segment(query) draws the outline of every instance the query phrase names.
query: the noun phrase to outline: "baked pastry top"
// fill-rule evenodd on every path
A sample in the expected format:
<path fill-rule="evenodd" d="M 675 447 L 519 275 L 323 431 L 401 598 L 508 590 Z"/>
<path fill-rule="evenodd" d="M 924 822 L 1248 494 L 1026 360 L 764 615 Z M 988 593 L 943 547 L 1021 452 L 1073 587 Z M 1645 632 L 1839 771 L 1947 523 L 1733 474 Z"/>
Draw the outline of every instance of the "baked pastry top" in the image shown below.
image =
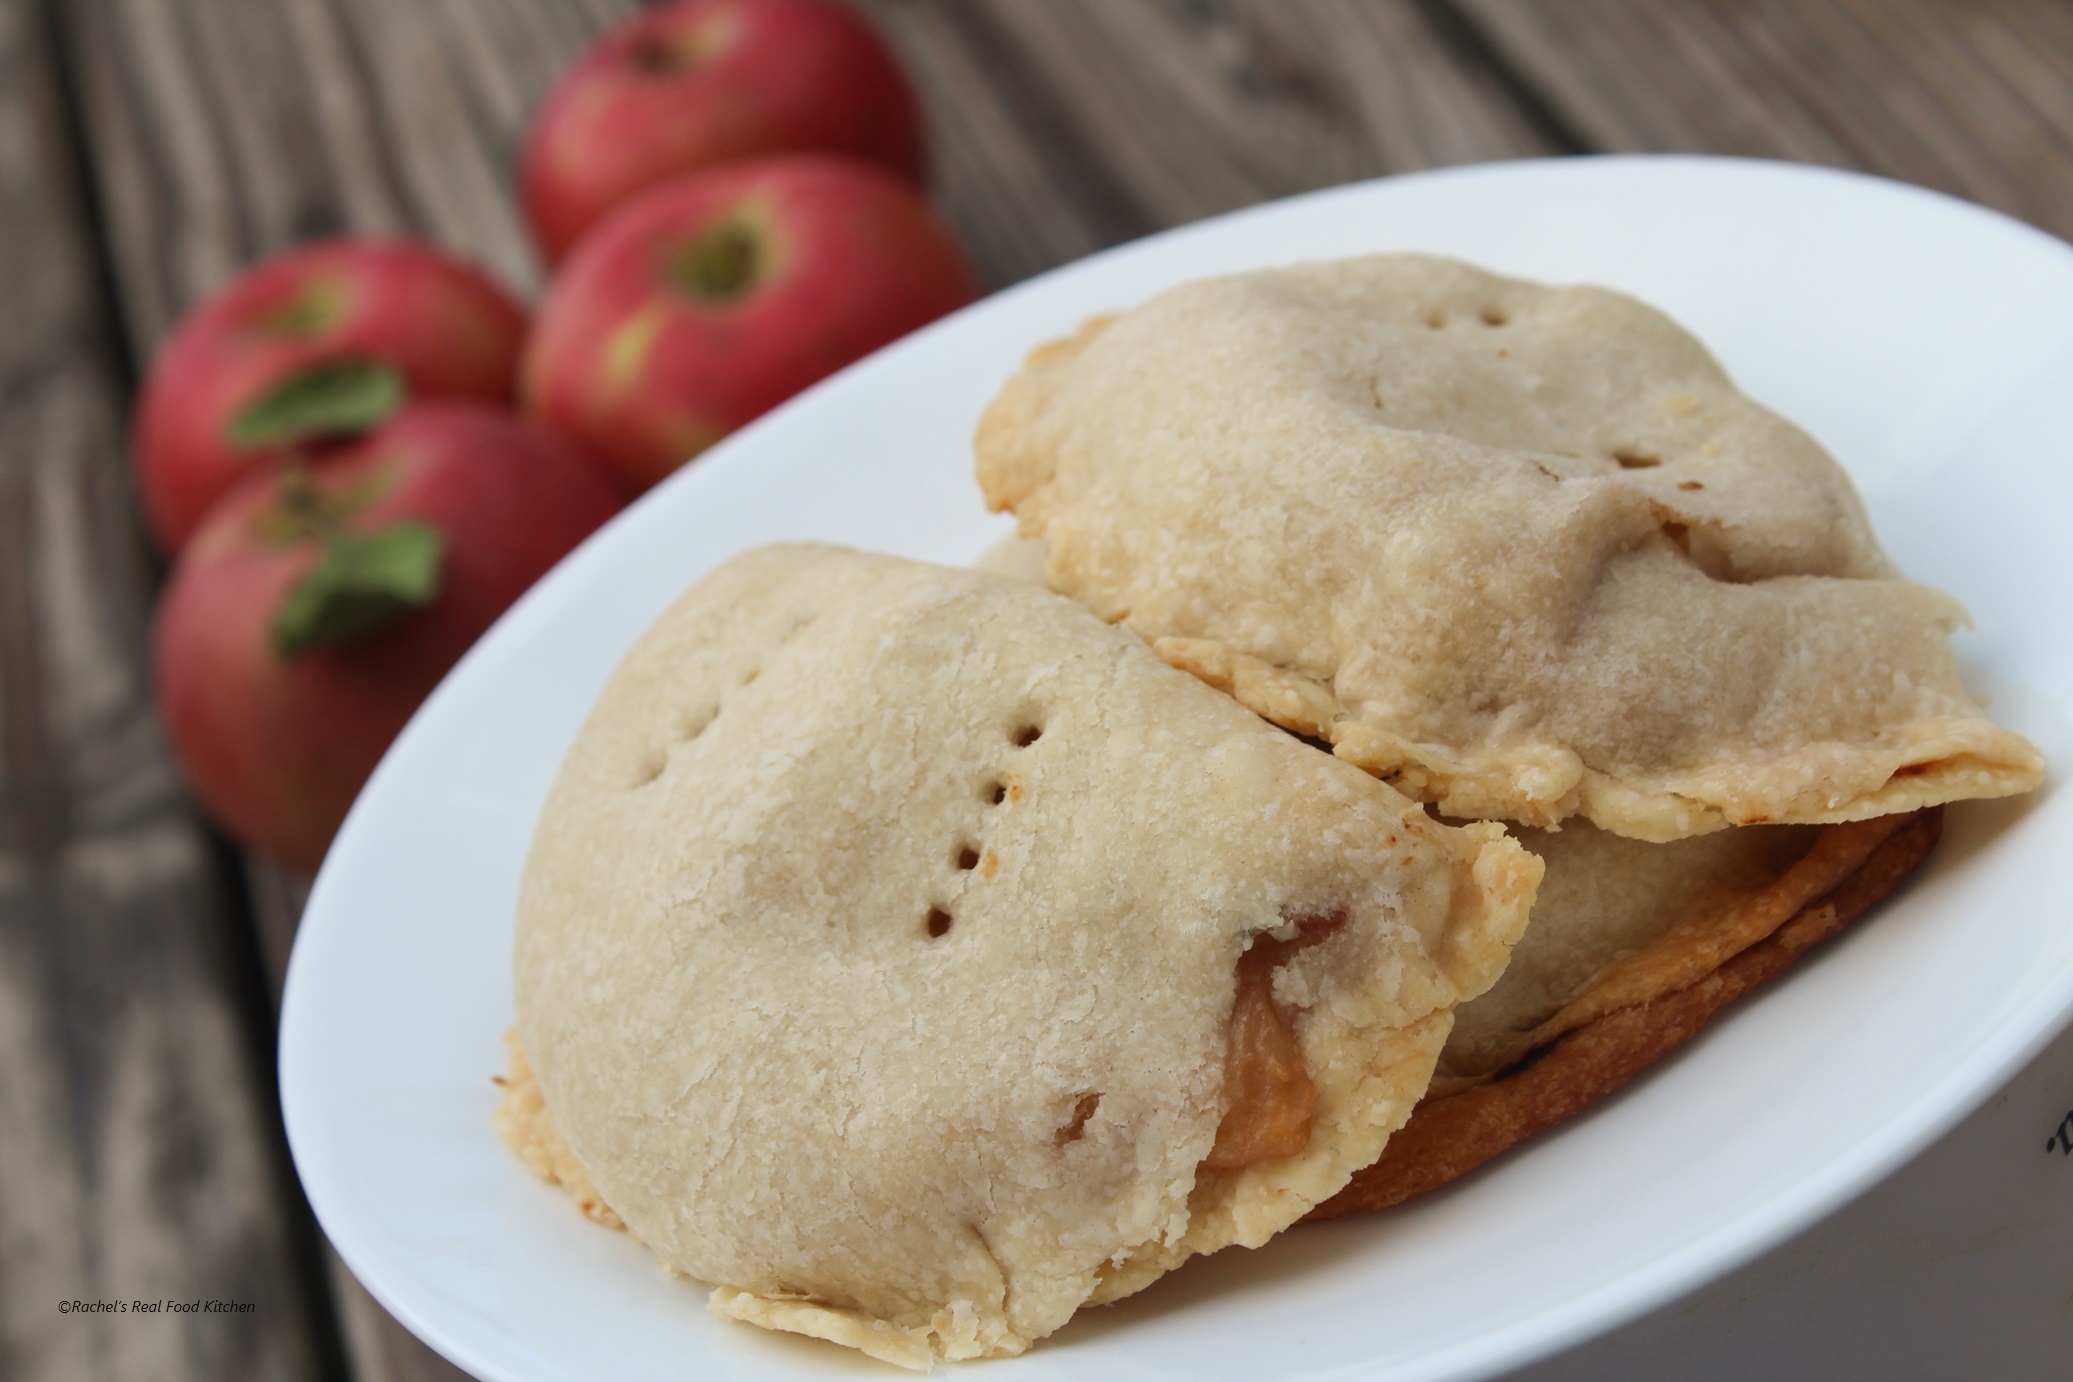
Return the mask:
<path fill-rule="evenodd" d="M 1530 285 L 1439 258 L 1393 255 L 1246 273 L 1187 284 L 1034 352 L 983 417 L 977 473 L 991 506 L 1016 512 L 1023 535 L 1048 542 L 1048 584 L 1144 635 L 1165 659 L 1454 816 L 1551 826 L 1578 814 L 1621 835 L 1664 842 L 1736 824 L 1841 822 L 2032 788 L 2042 777 L 2037 750 L 1985 718 L 1960 685 L 1946 640 L 1965 615 L 1950 597 L 1900 578 L 1880 549 L 1846 475 L 1810 437 L 1742 395 L 1696 340 L 1654 309 L 1602 288 Z"/>
<path fill-rule="evenodd" d="M 1541 866 L 1495 825 L 1449 828 L 1371 776 L 1291 739 L 1065 598 L 1012 579 L 821 547 L 787 545 L 736 557 L 684 595 L 628 653 L 572 747 L 543 811 L 522 886 L 514 972 L 522 1046 L 554 1124 L 603 1203 L 666 1262 L 715 1289 L 722 1314 L 840 1341 L 905 1364 L 1018 1352 L 1090 1303 L 1126 1295 L 1195 1252 L 1265 1241 L 1370 1163 L 1425 1089 L 1456 1004 L 1488 988 L 1523 926 Z M 1300 1141 L 1270 1155 L 1246 1151 L 1237 1016 L 1280 1025 L 1315 1101 Z M 1246 1008 L 1247 968 L 1272 997 Z"/>

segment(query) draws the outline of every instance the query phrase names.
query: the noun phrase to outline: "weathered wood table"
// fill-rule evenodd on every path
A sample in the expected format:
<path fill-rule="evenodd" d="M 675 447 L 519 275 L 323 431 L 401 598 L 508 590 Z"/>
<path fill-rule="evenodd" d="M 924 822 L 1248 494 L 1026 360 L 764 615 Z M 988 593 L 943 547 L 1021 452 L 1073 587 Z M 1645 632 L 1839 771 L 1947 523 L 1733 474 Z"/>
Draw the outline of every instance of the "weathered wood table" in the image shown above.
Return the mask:
<path fill-rule="evenodd" d="M 460 1376 L 389 1320 L 332 1259 L 301 1200 L 285 1152 L 272 1080 L 272 1014 L 301 888 L 217 841 L 186 803 L 148 705 L 143 653 L 155 571 L 131 504 L 122 426 L 139 366 L 182 310 L 245 262 L 301 239 L 333 232 L 411 230 L 471 253 L 522 290 L 540 282 L 511 194 L 515 147 L 530 109 L 563 63 L 632 0 L 0 0 L 0 1379 L 90 1379 L 428 1379 Z M 1704 150 L 1852 166 L 1943 189 L 2073 235 L 2073 5 L 2009 0 L 876 0 L 868 7 L 902 53 L 934 116 L 935 194 L 992 288 L 1158 228 L 1320 185 L 1449 163 L 1597 151 Z M 203 1298 L 253 1302 L 243 1316 L 68 1317 L 60 1301 Z"/>

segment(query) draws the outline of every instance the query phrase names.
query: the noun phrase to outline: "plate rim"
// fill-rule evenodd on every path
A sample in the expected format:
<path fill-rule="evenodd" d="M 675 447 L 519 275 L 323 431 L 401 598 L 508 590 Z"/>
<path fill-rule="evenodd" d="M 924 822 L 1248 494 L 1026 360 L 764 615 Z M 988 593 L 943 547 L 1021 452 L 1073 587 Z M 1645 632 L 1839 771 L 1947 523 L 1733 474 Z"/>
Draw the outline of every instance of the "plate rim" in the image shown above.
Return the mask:
<path fill-rule="evenodd" d="M 1974 1057 L 1895 1110 L 1895 1135 L 1868 1141 L 1764 1202 L 1761 1213 L 1670 1248 L 1658 1260 L 1425 1358 L 1397 1378 L 1472 1382 L 1546 1358 L 1617 1328 L 1734 1271 L 1826 1218 L 1890 1175 L 1978 1109 L 2073 1021 L 2073 967 L 1985 1035 Z M 1047 292 L 1059 279 L 1257 221 L 1312 212 L 1408 184 L 1567 177 L 1616 170 L 1652 174 L 1673 169 L 1710 175 L 1850 184 L 1900 202 L 1959 214 L 2003 234 L 2012 231 L 2062 257 L 2073 276 L 2073 245 L 2011 215 L 1940 191 L 1856 170 L 1768 159 L 1685 153 L 1637 153 L 1498 160 L 1382 176 L 1303 192 L 1152 233 L 1064 263 L 988 295 L 816 385 L 717 445 L 704 460 L 731 453 L 873 362 L 955 329 L 970 316 Z M 444 1358 L 492 1382 L 532 1382 L 545 1374 L 516 1372 L 425 1312 L 389 1279 L 354 1215 L 340 1208 L 322 1174 L 312 1180 L 305 1166 L 325 1167 L 301 1065 L 309 1058 L 306 990 L 324 937 L 346 923 L 329 921 L 334 861 L 350 852 L 334 848 L 312 885 L 291 952 L 279 1013 L 278 1092 L 293 1167 L 318 1224 L 357 1280 L 380 1305 Z M 474 679 L 472 669 L 496 655 L 528 612 L 559 594 L 558 568 L 526 594 L 474 645 L 414 715 L 356 802 L 337 838 L 344 844 L 423 731 L 429 715 Z M 647 504 L 637 501 L 572 554 L 596 550 Z M 649 494 L 699 482 L 696 467 L 686 467 Z M 1350 1377 L 1364 1370 L 1351 1363 L 1316 1375 Z"/>

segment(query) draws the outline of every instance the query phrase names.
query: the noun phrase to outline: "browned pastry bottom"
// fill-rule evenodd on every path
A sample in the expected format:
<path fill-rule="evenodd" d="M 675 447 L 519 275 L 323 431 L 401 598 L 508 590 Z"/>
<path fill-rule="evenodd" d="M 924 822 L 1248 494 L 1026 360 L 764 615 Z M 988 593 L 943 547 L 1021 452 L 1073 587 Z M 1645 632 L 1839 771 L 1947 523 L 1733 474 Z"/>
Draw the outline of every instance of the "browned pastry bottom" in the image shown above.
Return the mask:
<path fill-rule="evenodd" d="M 1699 1033 L 1721 1008 L 1779 975 L 1806 950 L 1830 936 L 1887 895 L 1922 864 L 1941 835 L 1943 809 L 1935 807 L 1920 812 L 1876 848 L 1847 880 L 1760 942 L 1748 947 L 1696 982 L 1646 1002 L 1613 1011 L 1573 1031 L 1486 1083 L 1420 1104 L 1407 1124 L 1390 1139 L 1381 1158 L 1306 1216 L 1306 1223 L 1387 1208 L 1446 1184 L 1516 1144 L 1584 1110 Z"/>

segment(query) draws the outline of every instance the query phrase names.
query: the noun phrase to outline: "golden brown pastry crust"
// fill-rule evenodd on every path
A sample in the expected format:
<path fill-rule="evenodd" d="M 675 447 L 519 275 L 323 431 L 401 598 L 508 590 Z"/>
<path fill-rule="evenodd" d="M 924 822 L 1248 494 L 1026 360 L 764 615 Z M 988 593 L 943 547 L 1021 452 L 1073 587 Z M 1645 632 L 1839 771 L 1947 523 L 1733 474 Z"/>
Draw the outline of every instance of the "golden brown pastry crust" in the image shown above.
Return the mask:
<path fill-rule="evenodd" d="M 1480 1040 L 1451 1040 L 1442 1062 L 1450 1076 L 1482 1077 L 1511 1066 L 1560 1037 L 1616 1010 L 1632 1007 L 1694 983 L 1775 931 L 1857 872 L 1871 854 L 1912 818 L 1892 816 L 1828 827 L 1817 832 L 1809 849 L 1775 880 L 1711 912 L 1684 919 L 1634 953 L 1616 958 L 1568 997 L 1559 1008 L 1531 1026 L 1513 1031 L 1479 1033 Z M 1666 849 L 1672 846 L 1633 844 L 1632 849 Z"/>
<path fill-rule="evenodd" d="M 1811 438 L 1741 395 L 1699 344 L 1660 313 L 1602 288 L 1545 288 L 1420 256 L 1381 256 L 1193 282 L 1036 351 L 986 412 L 978 433 L 978 476 L 989 502 L 1049 544 L 1047 582 L 1141 633 L 1165 659 L 1451 815 L 1550 826 L 1577 814 L 1623 835 L 1664 842 L 1735 824 L 1861 820 L 1948 800 L 2028 791 L 2042 776 L 2035 748 L 1985 719 L 1959 684 L 1945 637 L 1965 616 L 1949 597 L 1899 578 L 1879 549 L 1847 477 Z"/>
<path fill-rule="evenodd" d="M 565 1144 L 604 1200 L 666 1263 L 716 1287 L 712 1308 L 732 1317 L 831 1338 L 902 1364 L 1019 1352 L 1086 1304 L 1128 1293 L 1195 1252 L 1265 1241 L 1370 1163 L 1427 1084 L 1455 1003 L 1488 987 L 1524 923 L 1540 864 L 1492 824 L 1450 829 L 1366 774 L 1302 746 L 1065 599 L 1021 581 L 800 545 L 750 552 L 707 576 L 644 636 L 608 684 L 549 795 L 522 888 L 514 975 L 524 1051 Z M 1225 1039 L 1240 953 L 1259 936 L 1342 911 L 1346 921 L 1275 971 L 1274 1000 L 1289 1010 L 1318 1099 L 1309 1143 L 1297 1156 L 1197 1175 L 1222 1116 Z"/>
<path fill-rule="evenodd" d="M 1925 861 L 1940 835 L 1943 812 L 1938 806 L 1901 818 L 1825 896 L 1794 908 L 1789 920 L 1699 977 L 1578 1023 L 1510 1069 L 1421 1102 L 1410 1121 L 1392 1138 L 1375 1164 L 1356 1173 L 1346 1188 L 1310 1212 L 1308 1222 L 1387 1208 L 1453 1181 L 1516 1144 L 1585 1110 L 1697 1035 L 1727 1005 L 1778 976 L 1809 948 L 1837 932 L 1899 886 Z"/>
<path fill-rule="evenodd" d="M 493 1125 L 508 1149 L 541 1181 L 561 1188 L 585 1216 L 608 1228 L 623 1229 L 626 1225 L 604 1200 L 563 1136 L 527 1061 L 516 1027 L 506 1033 L 508 1074 L 495 1079 L 502 1092 L 493 1116 Z"/>

